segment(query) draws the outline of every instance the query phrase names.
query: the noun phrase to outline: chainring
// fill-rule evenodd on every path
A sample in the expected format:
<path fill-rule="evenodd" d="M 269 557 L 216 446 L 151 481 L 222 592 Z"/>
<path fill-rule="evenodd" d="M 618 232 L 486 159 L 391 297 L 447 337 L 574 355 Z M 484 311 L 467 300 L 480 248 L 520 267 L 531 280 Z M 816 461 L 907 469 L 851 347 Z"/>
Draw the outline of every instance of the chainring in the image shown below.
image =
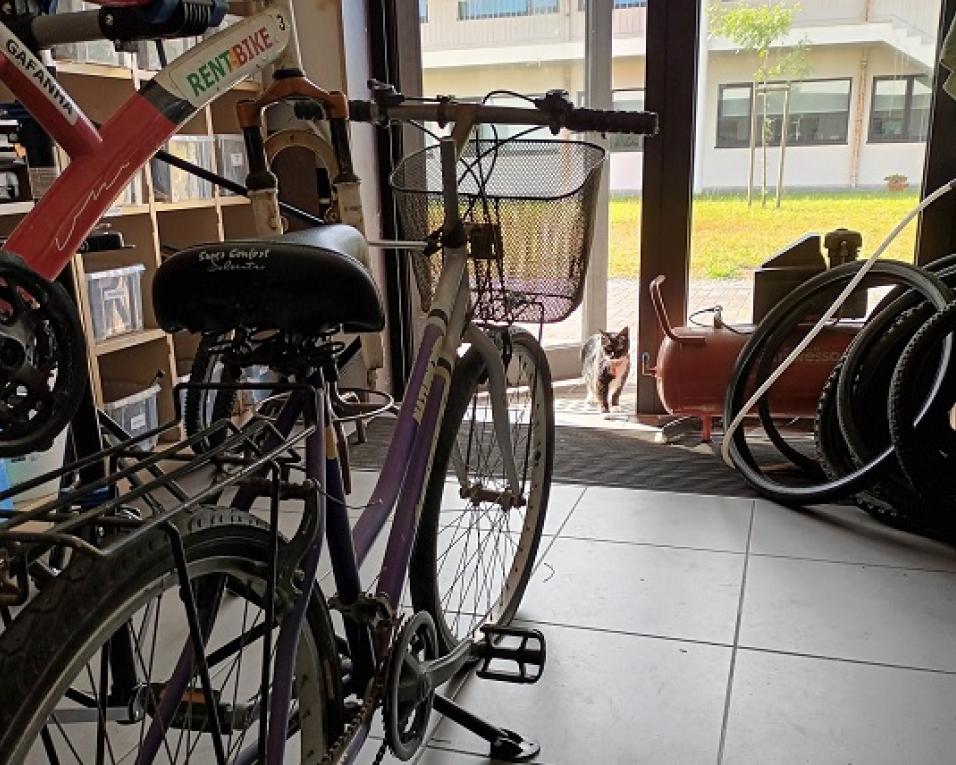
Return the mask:
<path fill-rule="evenodd" d="M 0 251 L 0 457 L 14 457 L 50 448 L 54 439 L 69 423 L 77 412 L 88 382 L 85 344 L 76 308 L 63 286 L 48 281 L 30 269 L 19 256 Z"/>
<path fill-rule="evenodd" d="M 389 663 L 383 705 L 383 719 L 385 739 L 392 754 L 403 762 L 411 759 L 423 744 L 434 699 L 435 689 L 422 671 L 423 664 L 439 657 L 437 629 L 432 618 L 426 611 L 418 611 L 404 626 L 395 642 Z"/>

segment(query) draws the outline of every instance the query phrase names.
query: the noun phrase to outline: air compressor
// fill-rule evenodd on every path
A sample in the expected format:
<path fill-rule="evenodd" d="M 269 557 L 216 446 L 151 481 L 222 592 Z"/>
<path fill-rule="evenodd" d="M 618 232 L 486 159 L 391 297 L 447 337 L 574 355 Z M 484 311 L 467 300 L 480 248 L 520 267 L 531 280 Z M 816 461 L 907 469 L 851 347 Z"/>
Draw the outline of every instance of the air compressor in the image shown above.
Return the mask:
<path fill-rule="evenodd" d="M 665 276 L 658 276 L 650 283 L 650 297 L 664 338 L 652 367 L 642 356 L 642 373 L 655 376 L 658 395 L 668 413 L 682 417 L 701 418 L 703 441 L 710 441 L 713 418 L 722 416 L 726 391 L 737 358 L 755 325 L 727 325 L 717 311 L 711 326 L 672 326 L 660 292 Z M 817 336 L 769 392 L 768 403 L 772 416 L 783 418 L 813 417 L 826 380 L 861 327 L 866 314 L 866 292 L 861 290 L 847 301 L 838 319 Z M 863 237 L 856 231 L 837 229 L 826 234 L 823 241 L 828 257 L 822 255 L 820 234 L 807 234 L 786 247 L 760 266 L 754 274 L 753 319 L 757 324 L 782 297 L 811 277 L 830 267 L 857 260 Z M 780 348 L 773 367 L 794 348 L 801 338 L 796 335 Z M 807 330 L 812 326 L 812 316 L 807 316 Z M 821 314 L 827 305 L 821 303 Z"/>

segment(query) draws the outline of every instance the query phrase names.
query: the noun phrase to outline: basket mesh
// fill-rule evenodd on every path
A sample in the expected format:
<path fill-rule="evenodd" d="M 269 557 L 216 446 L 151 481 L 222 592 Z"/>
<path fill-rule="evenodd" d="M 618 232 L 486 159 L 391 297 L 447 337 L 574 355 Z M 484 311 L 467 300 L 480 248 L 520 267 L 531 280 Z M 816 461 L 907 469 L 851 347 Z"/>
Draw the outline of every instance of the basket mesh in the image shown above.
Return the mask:
<path fill-rule="evenodd" d="M 464 223 L 491 223 L 500 229 L 500 260 L 469 260 L 475 317 L 488 321 L 559 322 L 571 314 L 581 303 L 591 244 L 594 215 L 605 151 L 592 143 L 558 140 L 512 140 L 498 143 L 487 139 L 470 141 L 458 163 L 460 210 Z M 441 227 L 443 217 L 439 147 L 433 146 L 405 157 L 390 177 L 406 238 L 424 239 Z M 414 254 L 413 266 L 424 309 L 428 310 L 441 268 L 441 257 Z"/>

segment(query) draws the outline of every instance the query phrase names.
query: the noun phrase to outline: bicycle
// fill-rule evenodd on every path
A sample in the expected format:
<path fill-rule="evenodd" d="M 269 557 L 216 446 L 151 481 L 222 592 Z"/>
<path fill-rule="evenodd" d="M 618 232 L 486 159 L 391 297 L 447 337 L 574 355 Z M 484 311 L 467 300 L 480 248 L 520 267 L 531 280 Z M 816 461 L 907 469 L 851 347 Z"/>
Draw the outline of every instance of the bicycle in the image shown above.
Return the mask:
<path fill-rule="evenodd" d="M 578 110 L 556 92 L 522 109 L 448 100 L 412 102 L 384 88 L 368 103 L 318 89 L 298 71 L 292 7 L 279 0 L 207 40 L 167 67 L 103 128 L 101 135 L 120 136 L 124 118 L 148 115 L 129 163 L 143 161 L 192 109 L 257 66 L 276 60 L 278 71 L 263 96 L 238 108 L 249 155 L 252 211 L 266 238 L 193 247 L 174 256 L 159 269 L 154 284 L 155 311 L 164 329 L 233 335 L 226 350 L 238 365 L 267 362 L 291 380 L 266 386 L 285 401 L 275 418 L 257 413 L 242 428 L 225 419 L 153 454 L 137 444 L 177 424 L 167 424 L 67 466 L 73 472 L 101 460 L 110 462 L 109 474 L 26 513 L 0 513 L 0 603 L 25 606 L 0 637 L 0 673 L 6 680 L 0 707 L 0 762 L 72 756 L 79 762 L 136 761 L 282 762 L 285 755 L 310 763 L 350 762 L 366 742 L 373 713 L 383 710 L 386 747 L 403 760 L 421 748 L 432 709 L 489 739 L 493 756 L 518 762 L 537 753 L 536 744 L 475 717 L 435 690 L 476 663 L 480 677 L 528 684 L 539 679 L 547 655 L 541 632 L 508 626 L 530 577 L 546 509 L 554 435 L 546 358 L 537 343 L 509 327 L 529 310 L 545 316 L 541 299 L 505 280 L 501 207 L 477 159 L 485 149 L 469 138 L 476 124 L 502 122 L 578 130 L 654 132 L 655 115 Z M 436 254 L 428 319 L 384 466 L 370 503 L 351 530 L 328 393 L 337 373 L 337 331 L 380 332 L 384 320 L 378 292 L 361 260 L 368 244 L 356 228 L 340 224 L 282 235 L 275 186 L 262 149 L 261 114 L 268 104 L 295 96 L 300 114 L 327 122 L 344 188 L 358 190 L 349 158 L 348 121 L 432 120 L 455 128 L 410 169 L 438 170 L 439 185 L 402 186 L 419 200 L 407 208 L 441 225 L 426 247 Z M 36 243 L 27 237 L 44 213 L 63 209 L 67 228 L 92 225 L 101 210 L 99 170 L 119 189 L 131 170 L 104 141 L 98 152 L 78 156 L 8 243 L 30 265 L 52 275 L 63 256 L 46 250 L 64 224 Z M 442 494 L 450 471 L 462 496 L 479 507 L 476 530 L 500 532 L 493 572 L 478 565 L 468 574 L 476 589 L 441 591 Z M 261 51 L 204 90 L 188 77 L 192 65 L 257 33 Z M 568 313 L 580 299 L 594 193 L 574 225 L 580 246 L 559 303 Z M 71 549 L 70 563 L 29 602 L 29 562 L 53 546 Z M 76 146 L 63 109 L 51 110 L 27 81 L 11 78 L 18 96 L 50 116 L 53 137 Z M 358 570 L 390 516 L 394 516 L 377 585 L 366 593 Z M 327 602 L 314 581 L 324 540 L 328 543 L 337 594 Z M 89 26 L 38 19 L 31 29 L 39 45 Z M 593 192 L 605 154 L 594 146 L 577 154 L 588 189 Z M 302 504 L 301 522 L 288 540 L 278 533 L 281 500 Z M 469 149 L 477 154 L 463 166 L 478 185 L 459 196 L 458 167 Z M 133 487 L 104 502 L 87 502 L 97 492 L 127 480 Z M 529 401 L 528 415 L 509 419 L 509 390 Z M 491 478 L 468 473 L 475 445 Z M 391 407 L 387 401 L 352 405 L 361 417 Z M 206 382 L 210 390 L 245 390 L 261 385 Z M 163 612 L 163 594 L 176 591 L 183 608 Z M 258 497 L 268 498 L 267 520 L 251 512 Z M 402 593 L 410 582 L 412 615 L 404 614 Z M 342 619 L 343 637 L 332 629 L 331 610 Z M 67 731 L 82 727 L 91 735 L 74 741 Z M 159 640 L 174 649 L 169 657 L 156 652 Z M 467 551 L 458 556 L 459 569 L 473 563 Z M 508 532 L 512 518 L 521 526 L 515 541 Z M 176 385 L 177 397 L 202 384 Z"/>

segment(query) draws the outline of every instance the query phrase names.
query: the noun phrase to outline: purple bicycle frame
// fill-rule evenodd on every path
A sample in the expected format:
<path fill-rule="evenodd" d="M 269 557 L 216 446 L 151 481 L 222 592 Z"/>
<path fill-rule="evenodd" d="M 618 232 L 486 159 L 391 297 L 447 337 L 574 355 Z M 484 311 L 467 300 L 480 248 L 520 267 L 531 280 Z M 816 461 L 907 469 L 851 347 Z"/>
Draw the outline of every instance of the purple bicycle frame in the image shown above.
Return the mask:
<path fill-rule="evenodd" d="M 403 401 L 381 473 L 366 509 L 350 532 L 340 462 L 334 449 L 335 437 L 320 377 L 310 381 L 318 386 L 318 428 L 306 441 L 306 473 L 320 488 L 319 508 L 322 518 L 303 562 L 305 577 L 302 592 L 280 623 L 269 708 L 268 738 L 264 757 L 257 744 L 250 745 L 236 756 L 237 765 L 283 762 L 286 741 L 299 636 L 313 589 L 325 529 L 338 597 L 345 605 L 353 602 L 361 593 L 359 569 L 394 508 L 395 514 L 380 573 L 376 595 L 385 597 L 393 607 L 398 607 L 414 542 L 418 520 L 458 346 L 464 326 L 469 297 L 465 250 L 447 252 L 444 268 Z M 194 671 L 195 659 L 191 642 L 187 642 L 171 675 L 135 765 L 151 764 Z M 305 403 L 293 393 L 276 421 L 276 431 L 286 437 L 292 430 Z M 347 637 L 355 657 L 372 648 L 368 628 L 346 621 Z M 218 601 L 199 611 L 204 643 L 210 633 L 218 610 Z M 356 733 L 345 753 L 348 760 L 363 747 L 368 735 L 367 725 Z M 241 488 L 230 505 L 235 509 L 249 511 L 255 494 Z"/>

